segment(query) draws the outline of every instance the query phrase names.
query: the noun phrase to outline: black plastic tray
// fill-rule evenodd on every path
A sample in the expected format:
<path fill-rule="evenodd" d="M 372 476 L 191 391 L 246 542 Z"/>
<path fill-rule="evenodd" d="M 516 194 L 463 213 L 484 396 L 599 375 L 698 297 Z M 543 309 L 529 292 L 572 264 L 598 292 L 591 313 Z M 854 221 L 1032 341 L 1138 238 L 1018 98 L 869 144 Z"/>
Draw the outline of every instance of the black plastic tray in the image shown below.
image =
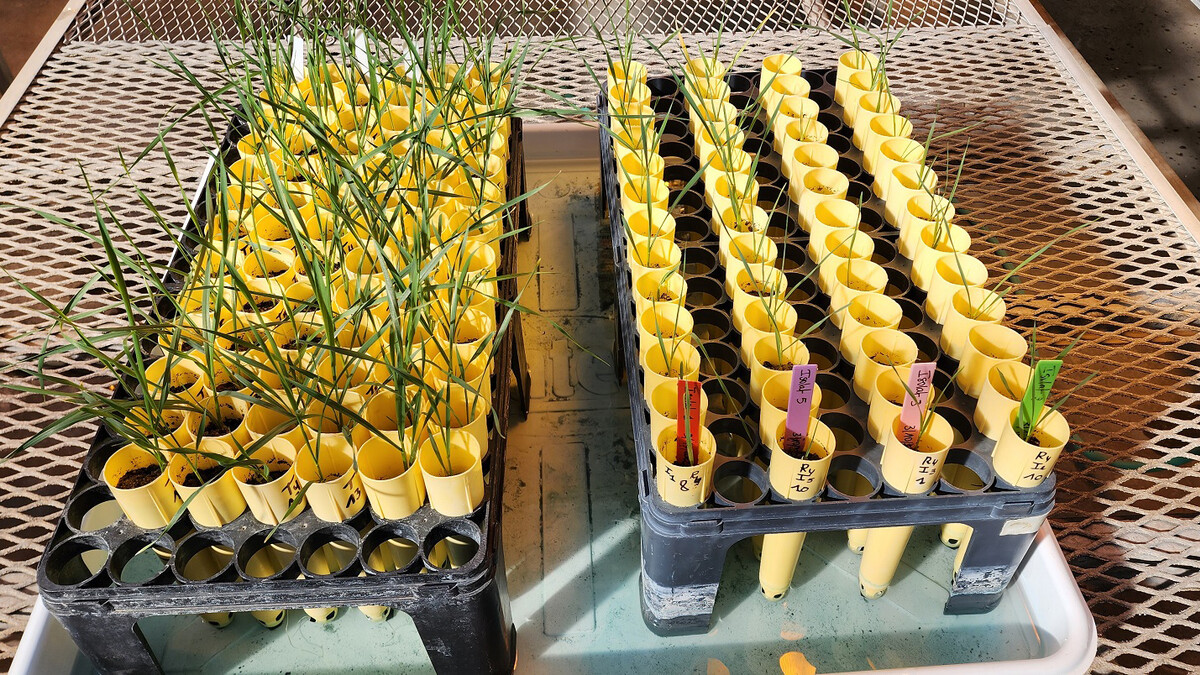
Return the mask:
<path fill-rule="evenodd" d="M 707 424 L 718 438 L 713 497 L 698 507 L 675 507 L 660 499 L 655 483 L 655 454 L 649 435 L 649 411 L 643 397 L 630 273 L 627 264 L 616 168 L 605 97 L 601 95 L 599 104 L 604 201 L 610 218 L 617 281 L 618 339 L 632 407 L 642 519 L 642 605 L 644 621 L 663 635 L 707 632 L 727 550 L 747 537 L 771 533 L 830 531 L 889 526 L 964 523 L 975 529 L 944 609 L 951 614 L 986 612 L 996 606 L 1023 559 L 1037 528 L 1054 504 L 1055 476 L 1036 488 L 1016 489 L 997 480 L 983 490 L 964 493 L 943 480 L 929 496 L 910 496 L 892 492 L 881 479 L 878 463 L 883 448 L 865 432 L 867 405 L 853 394 L 851 365 L 841 359 L 837 347 L 840 330 L 827 321 L 804 340 L 811 353 L 827 356 L 817 382 L 825 391 L 840 390 L 846 405 L 820 411 L 822 421 L 859 443 L 836 451 L 829 471 L 852 470 L 878 486 L 870 496 L 848 496 L 828 485 L 816 501 L 801 503 L 784 501 L 771 491 L 766 471 L 771 451 L 760 443 L 757 430 L 758 410 L 749 395 L 748 367 L 740 361 L 736 328 L 731 327 L 727 339 L 702 346 L 702 360 L 711 347 L 732 355 L 737 365 L 720 386 L 705 385 L 711 401 Z M 896 252 L 897 231 L 883 219 L 883 203 L 870 192 L 871 176 L 865 172 L 833 96 L 834 69 L 804 71 L 830 134 L 829 144 L 840 152 L 839 170 L 851 179 L 851 199 L 863 197 L 863 229 L 873 237 L 879 262 L 889 273 L 888 294 L 901 303 L 910 326 L 901 328 L 917 341 L 923 360 L 938 360 L 940 381 L 947 382 L 957 363 L 938 349 L 939 326 L 923 314 L 924 293 L 908 281 L 910 263 Z M 762 147 L 758 166 L 770 181 L 761 181 L 760 202 L 776 223 L 770 235 L 780 244 L 781 262 L 792 286 L 815 267 L 806 254 L 807 234 L 799 226 L 764 112 L 742 123 L 748 145 Z M 688 214 L 692 207 L 676 209 L 677 231 L 689 233 L 688 241 L 676 241 L 684 253 L 681 271 L 691 288 L 702 277 L 723 285 L 722 268 L 707 269 L 717 260 L 717 237 L 711 233 L 700 180 L 691 189 L 697 197 L 681 197 L 672 189 L 671 204 L 701 204 L 700 212 Z M 664 157 L 668 172 L 683 184 L 700 168 L 697 158 L 681 151 L 692 146 L 682 94 L 674 78 L 650 78 L 653 106 L 660 116 L 684 120 L 661 140 L 681 153 Z M 971 418 L 974 400 L 954 387 L 954 394 L 937 409 L 968 438 L 958 446 L 983 456 L 989 462 L 994 443 L 975 430 Z M 796 295 L 809 297 L 793 303 L 801 317 L 822 318 L 829 308 L 829 298 L 818 291 L 813 274 Z M 744 110 L 757 96 L 758 72 L 728 74 L 734 106 Z M 737 476 L 755 483 L 759 497 L 747 503 L 738 495 L 721 494 L 722 476 Z M 742 407 L 741 414 L 713 414 L 712 398 L 725 390 L 745 392 L 732 408 Z M 725 297 L 711 308 L 729 322 L 730 299 Z M 777 205 L 761 198 L 774 187 L 782 197 Z M 701 380 L 714 380 L 713 374 L 702 365 Z M 693 313 L 699 307 L 685 300 Z"/>
<path fill-rule="evenodd" d="M 187 515 L 167 531 L 141 529 L 122 516 L 117 522 L 93 532 L 80 530 L 80 519 L 94 506 L 111 497 L 99 474 L 105 461 L 122 443 L 102 424 L 84 460 L 83 467 L 38 570 L 39 591 L 48 609 L 57 617 L 99 671 L 109 673 L 155 673 L 161 669 L 135 622 L 145 616 L 342 606 L 382 605 L 410 614 L 436 670 L 441 673 L 511 672 L 515 661 L 515 629 L 512 624 L 501 543 L 501 508 L 510 399 L 508 373 L 515 372 L 524 409 L 528 411 L 528 382 L 519 312 L 514 314 L 501 338 L 493 376 L 493 405 L 499 425 L 491 435 L 490 450 L 484 462 L 485 496 L 478 509 L 465 517 L 445 517 L 426 504 L 404 520 L 385 520 L 375 515 L 369 506 L 344 523 L 323 522 L 308 508 L 272 535 L 295 548 L 296 554 L 289 567 L 264 580 L 245 574 L 240 566 L 273 528 L 255 520 L 249 511 L 219 529 L 198 526 Z M 302 573 L 301 551 L 337 540 L 357 549 L 354 560 L 342 571 L 323 576 Z M 366 565 L 365 555 L 382 540 L 401 536 L 418 544 L 418 555 L 405 569 L 379 574 Z M 229 564 L 206 581 L 191 581 L 176 572 L 176 563 L 211 542 L 234 551 Z M 171 554 L 162 572 L 140 584 L 119 581 L 119 571 L 130 558 L 150 543 Z M 435 566 L 427 557 L 433 545 L 446 536 L 466 537 L 479 546 L 473 558 L 452 570 Z M 510 138 L 508 200 L 525 193 L 522 125 L 514 118 Z M 185 232 L 201 232 L 207 227 L 206 195 L 217 183 L 211 166 L 194 201 L 196 217 L 184 225 Z M 244 121 L 236 119 L 221 143 L 218 160 L 227 163 L 237 158 L 236 141 L 248 131 Z M 99 549 L 109 552 L 105 566 L 94 574 L 78 563 L 80 550 Z M 501 276 L 513 275 L 516 263 L 516 236 L 502 239 Z M 177 288 L 188 265 L 187 252 L 175 249 L 166 281 Z M 529 215 L 524 200 L 505 214 L 505 231 L 528 227 Z M 500 296 L 515 299 L 516 278 L 500 281 Z"/>

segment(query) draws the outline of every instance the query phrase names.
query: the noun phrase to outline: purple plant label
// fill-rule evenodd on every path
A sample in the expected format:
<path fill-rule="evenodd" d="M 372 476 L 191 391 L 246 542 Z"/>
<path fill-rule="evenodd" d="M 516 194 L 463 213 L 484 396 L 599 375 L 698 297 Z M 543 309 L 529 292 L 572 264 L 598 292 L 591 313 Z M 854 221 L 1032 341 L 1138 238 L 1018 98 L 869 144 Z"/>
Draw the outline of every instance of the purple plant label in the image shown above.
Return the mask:
<path fill-rule="evenodd" d="M 907 389 L 900 412 L 901 430 L 901 441 L 909 448 L 916 449 L 922 417 L 928 405 L 932 385 L 932 381 L 936 366 L 936 362 L 923 362 L 914 364 L 911 368 L 907 384 Z"/>
<path fill-rule="evenodd" d="M 1028 438 L 1038 420 L 1051 392 L 1062 365 L 1062 361 L 1055 359 L 1039 360 L 1034 366 L 1032 374 L 1019 408 L 1016 430 L 1021 434 L 1023 438 Z"/>
<path fill-rule="evenodd" d="M 793 454 L 802 450 L 805 444 L 810 423 L 817 368 L 815 364 L 793 365 L 790 393 L 786 419 L 786 449 Z"/>

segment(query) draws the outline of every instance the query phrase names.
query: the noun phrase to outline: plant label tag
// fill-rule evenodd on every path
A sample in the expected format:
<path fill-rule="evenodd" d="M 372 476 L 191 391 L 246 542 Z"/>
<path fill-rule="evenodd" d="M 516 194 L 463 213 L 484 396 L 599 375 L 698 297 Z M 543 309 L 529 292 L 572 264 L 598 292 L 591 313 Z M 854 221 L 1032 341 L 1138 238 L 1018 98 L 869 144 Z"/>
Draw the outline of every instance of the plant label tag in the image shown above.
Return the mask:
<path fill-rule="evenodd" d="M 697 381 L 679 380 L 677 392 L 677 438 L 676 442 L 677 450 L 676 464 L 683 464 L 685 460 L 692 451 L 699 448 L 700 422 L 701 383 Z"/>
<path fill-rule="evenodd" d="M 818 367 L 814 364 L 793 365 L 790 392 L 785 425 L 786 431 L 784 442 L 784 449 L 791 454 L 797 455 L 803 452 L 811 419 L 813 398 Z"/>
<path fill-rule="evenodd" d="M 299 35 L 294 35 L 292 39 L 290 59 L 290 65 L 293 75 L 297 82 L 302 81 L 305 77 L 305 44 L 303 38 Z"/>
<path fill-rule="evenodd" d="M 1019 408 L 1017 423 L 1017 430 L 1023 438 L 1028 438 L 1042 411 L 1050 395 L 1053 386 L 1062 365 L 1062 361 L 1055 359 L 1039 360 L 1034 366 L 1032 374 Z"/>
<path fill-rule="evenodd" d="M 914 364 L 911 368 L 907 384 L 907 388 L 900 412 L 901 430 L 901 440 L 904 445 L 914 450 L 917 449 L 919 432 L 923 415 L 928 405 L 932 384 L 932 380 L 936 367 L 936 362 L 923 362 Z"/>
<path fill-rule="evenodd" d="M 354 44 L 354 55 L 356 64 L 360 71 L 365 75 L 369 73 L 369 57 L 364 30 L 358 29 L 355 31 Z"/>

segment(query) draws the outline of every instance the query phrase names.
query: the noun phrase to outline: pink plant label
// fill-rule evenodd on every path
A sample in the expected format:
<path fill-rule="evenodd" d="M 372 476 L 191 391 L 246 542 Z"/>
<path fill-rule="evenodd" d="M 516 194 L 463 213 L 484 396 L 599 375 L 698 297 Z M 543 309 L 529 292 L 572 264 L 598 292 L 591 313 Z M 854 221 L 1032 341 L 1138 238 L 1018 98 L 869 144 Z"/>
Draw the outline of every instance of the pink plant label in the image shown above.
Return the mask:
<path fill-rule="evenodd" d="M 677 393 L 677 437 L 676 441 L 677 453 L 677 464 L 681 464 L 699 446 L 701 407 L 701 384 L 697 381 L 678 380 Z"/>
<path fill-rule="evenodd" d="M 911 368 L 907 384 L 907 389 L 900 412 L 901 430 L 900 440 L 909 448 L 916 450 L 918 443 L 922 416 L 927 408 L 932 387 L 932 380 L 936 367 L 936 362 L 923 362 L 914 364 Z"/>
<path fill-rule="evenodd" d="M 815 364 L 793 365 L 790 393 L 785 424 L 786 430 L 785 448 L 789 453 L 796 454 L 803 450 L 810 422 L 817 369 Z"/>

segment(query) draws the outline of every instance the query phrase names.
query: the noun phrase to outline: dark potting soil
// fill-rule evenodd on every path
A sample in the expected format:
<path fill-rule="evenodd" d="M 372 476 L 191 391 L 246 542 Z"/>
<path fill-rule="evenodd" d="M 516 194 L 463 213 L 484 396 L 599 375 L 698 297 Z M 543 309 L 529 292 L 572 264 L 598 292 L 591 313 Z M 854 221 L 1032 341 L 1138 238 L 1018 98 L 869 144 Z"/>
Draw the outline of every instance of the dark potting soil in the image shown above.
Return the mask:
<path fill-rule="evenodd" d="M 133 489 L 145 486 L 151 483 L 161 475 L 162 470 L 156 463 L 151 465 L 131 470 L 122 475 L 117 482 L 116 487 L 120 489 Z"/>
<path fill-rule="evenodd" d="M 250 475 L 244 482 L 249 485 L 261 485 L 269 483 L 283 475 L 291 466 L 285 463 L 274 463 L 267 465 L 265 478 L 260 468 L 256 467 L 252 470 Z"/>
<path fill-rule="evenodd" d="M 212 467 L 192 471 L 190 470 L 184 475 L 183 486 L 197 488 L 203 485 L 211 482 L 217 478 L 225 471 L 225 467 L 217 465 Z"/>
<path fill-rule="evenodd" d="M 789 442 L 785 442 L 782 447 L 782 450 L 791 457 L 803 461 L 815 461 L 822 458 L 813 452 L 805 451 L 803 446 L 797 447 L 799 444 L 794 438 Z"/>
<path fill-rule="evenodd" d="M 682 467 L 688 467 L 693 466 L 691 459 L 691 455 L 699 453 L 689 452 L 686 439 L 676 439 L 676 459 L 675 464 Z"/>
<path fill-rule="evenodd" d="M 672 294 L 664 292 L 659 294 L 658 300 L 662 302 L 667 302 L 675 300 L 675 298 Z"/>
<path fill-rule="evenodd" d="M 233 432 L 242 422 L 242 417 L 237 417 L 228 416 L 220 420 L 214 420 L 210 421 L 205 425 L 201 435 L 204 437 L 218 437 L 226 435 Z"/>
<path fill-rule="evenodd" d="M 193 385 L 195 381 L 185 383 L 177 384 L 173 384 L 168 387 L 170 393 L 175 394 L 181 393 L 185 391 Z"/>
<path fill-rule="evenodd" d="M 763 366 L 768 369 L 776 371 L 786 371 L 792 369 L 794 365 L 789 363 L 777 364 L 768 361 L 763 363 Z"/>
<path fill-rule="evenodd" d="M 216 387 L 215 392 L 221 392 L 236 391 L 238 387 L 237 383 L 231 380 L 222 383 Z"/>

